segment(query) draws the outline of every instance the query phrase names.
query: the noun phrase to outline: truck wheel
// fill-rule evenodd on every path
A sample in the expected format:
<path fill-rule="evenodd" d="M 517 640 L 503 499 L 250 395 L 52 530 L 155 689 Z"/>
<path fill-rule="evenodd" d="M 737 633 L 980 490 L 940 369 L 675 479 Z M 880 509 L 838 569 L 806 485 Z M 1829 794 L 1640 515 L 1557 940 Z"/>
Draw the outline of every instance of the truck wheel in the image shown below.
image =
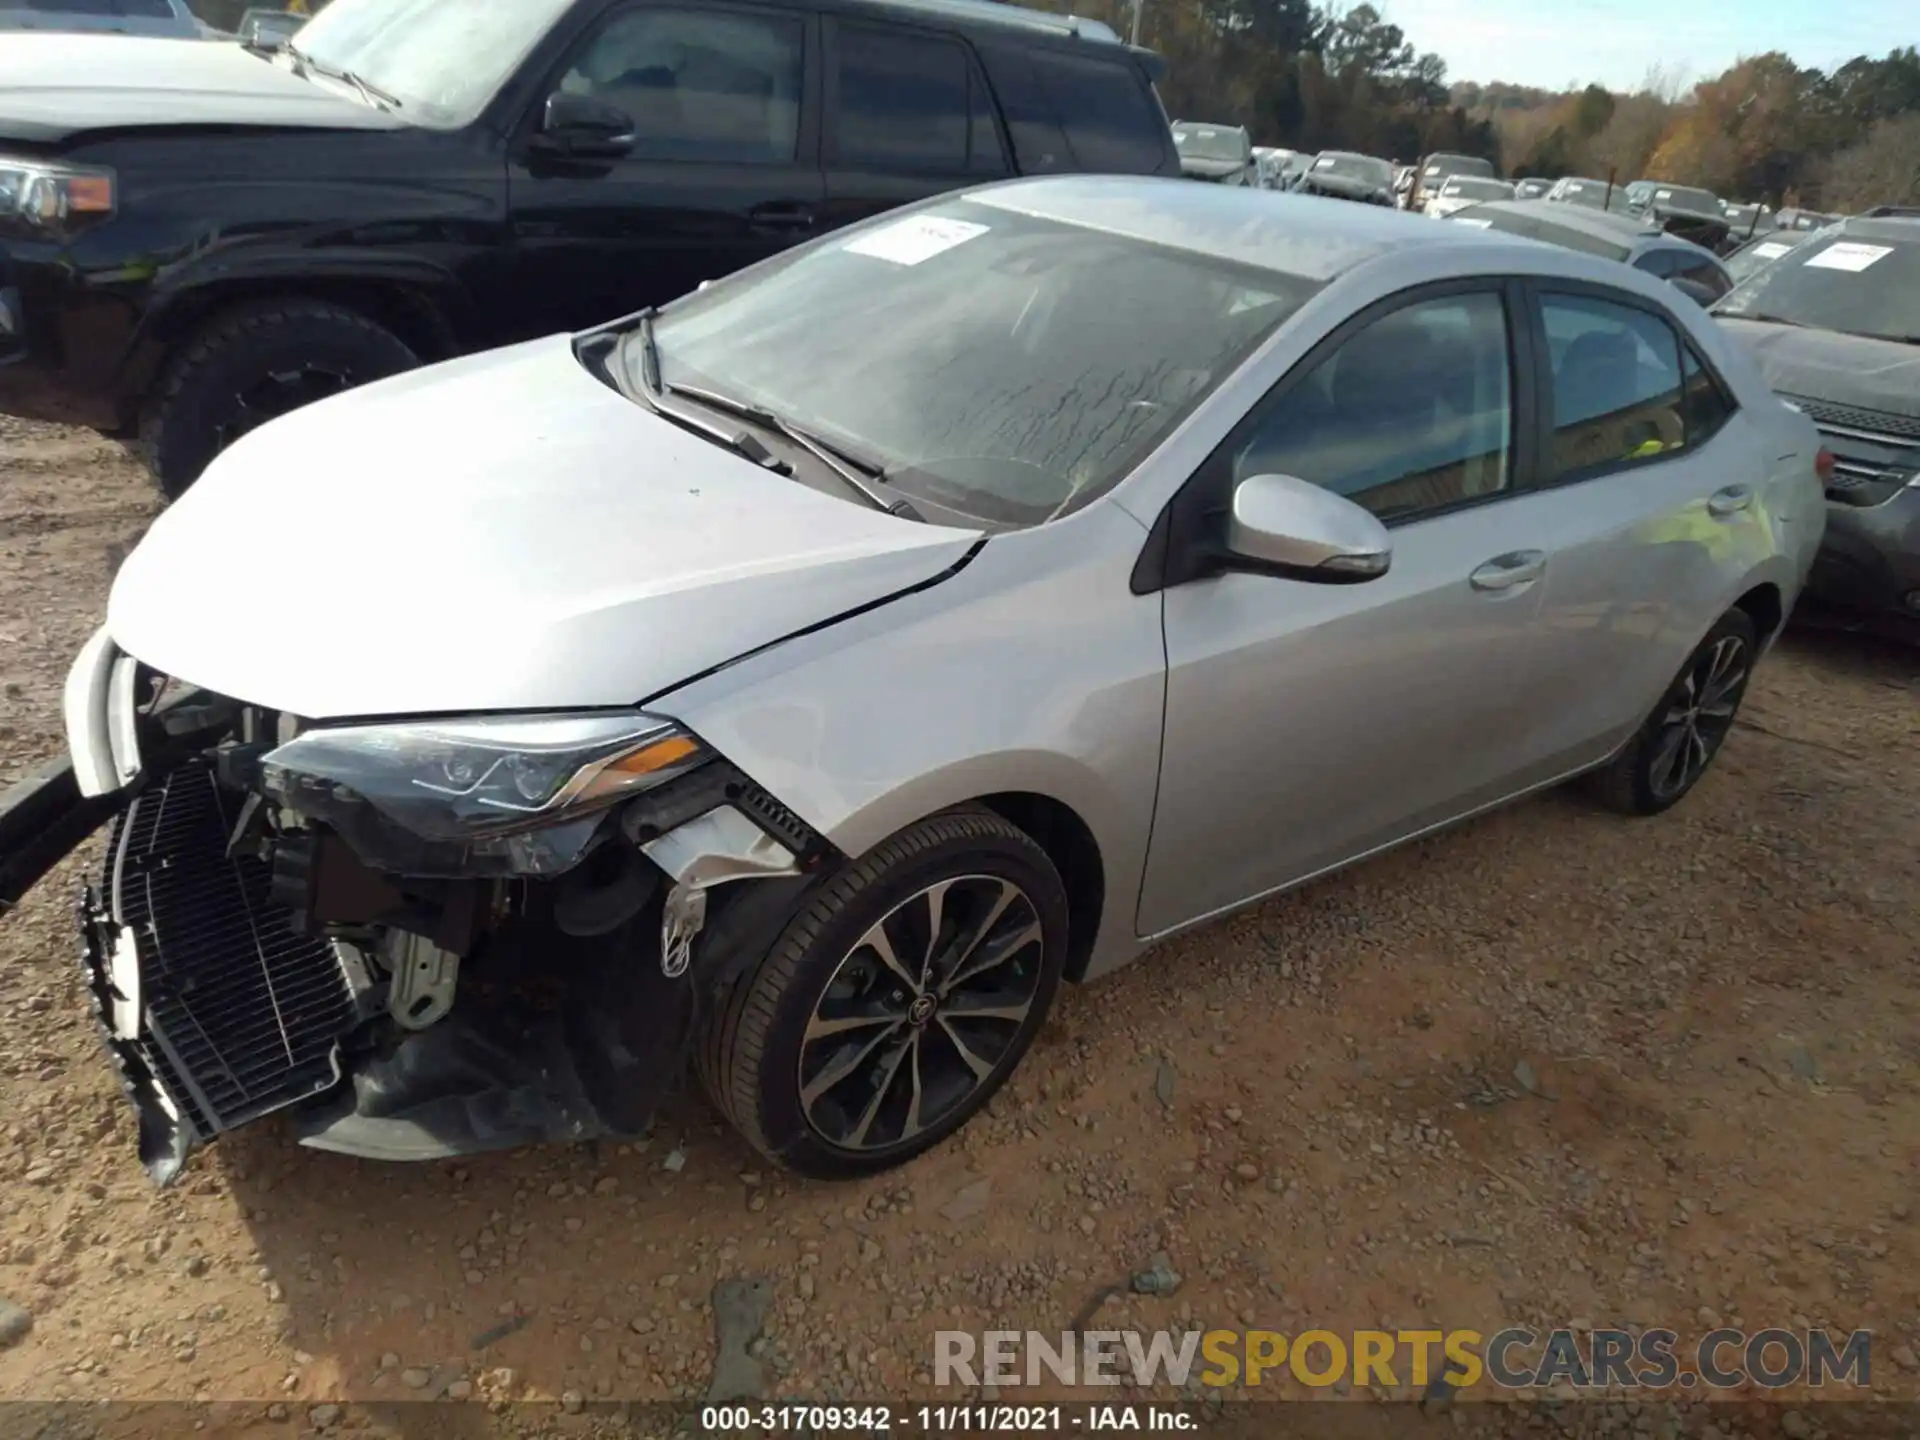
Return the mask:
<path fill-rule="evenodd" d="M 286 299 L 247 305 L 221 314 L 175 350 L 140 421 L 138 453 L 163 493 L 172 500 L 184 492 L 218 453 L 256 426 L 326 396 L 414 367 L 420 360 L 400 339 L 373 321 L 349 309 L 323 301 Z"/>
<path fill-rule="evenodd" d="M 821 886 L 760 963 L 722 995 L 696 1056 L 704 1087 L 723 1114 L 757 1150 L 785 1168 L 821 1179 L 855 1178 L 895 1167 L 948 1137 L 984 1106 L 1016 1066 L 1042 1023 L 1062 973 L 1067 937 L 1067 899 L 1060 877 L 1044 851 L 1020 829 L 990 811 L 969 808 L 935 815 L 894 834 Z"/>

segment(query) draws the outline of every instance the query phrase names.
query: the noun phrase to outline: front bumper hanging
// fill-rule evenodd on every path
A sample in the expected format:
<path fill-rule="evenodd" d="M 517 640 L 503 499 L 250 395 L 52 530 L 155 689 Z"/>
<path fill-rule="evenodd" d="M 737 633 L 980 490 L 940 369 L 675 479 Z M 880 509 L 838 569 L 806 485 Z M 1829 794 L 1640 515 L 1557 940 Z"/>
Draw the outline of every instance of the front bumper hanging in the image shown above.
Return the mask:
<path fill-rule="evenodd" d="M 189 1152 L 213 1136 L 334 1087 L 341 1078 L 341 1041 L 363 1016 L 358 997 L 368 986 L 332 941 L 298 931 L 269 900 L 270 866 L 254 856 L 226 854 L 234 817 L 208 763 L 183 764 L 136 797 L 116 825 L 97 886 L 89 886 L 80 908 L 86 976 L 107 1045 L 139 1114 L 141 1159 L 156 1180 L 171 1180 Z"/>
<path fill-rule="evenodd" d="M 70 760 L 64 758 L 48 763 L 0 794 L 0 918 L 12 911 L 37 882 L 127 804 L 126 792 L 88 797 L 81 795 Z"/>

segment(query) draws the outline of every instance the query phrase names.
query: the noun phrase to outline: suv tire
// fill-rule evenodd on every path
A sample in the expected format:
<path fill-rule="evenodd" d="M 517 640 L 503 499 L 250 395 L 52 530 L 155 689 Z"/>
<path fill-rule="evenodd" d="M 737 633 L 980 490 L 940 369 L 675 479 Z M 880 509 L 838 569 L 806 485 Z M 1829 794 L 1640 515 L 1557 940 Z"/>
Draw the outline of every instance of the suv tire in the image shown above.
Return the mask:
<path fill-rule="evenodd" d="M 137 453 L 169 500 L 183 494 L 217 454 L 250 429 L 325 396 L 415 367 L 420 358 L 394 334 L 355 311 L 322 300 L 286 299 L 246 305 L 220 314 L 174 351 L 141 418 Z"/>
<path fill-rule="evenodd" d="M 722 1114 L 762 1154 L 785 1168 L 819 1179 L 851 1179 L 891 1169 L 949 1137 L 986 1104 L 1022 1058 L 1044 1019 L 1061 976 L 1067 941 L 1067 895 L 1053 863 L 1029 835 L 991 811 L 970 807 L 932 816 L 894 834 L 822 885 L 758 964 L 721 994 L 696 1058 L 703 1086 Z M 928 917 L 939 917 L 936 943 L 928 944 Z"/>

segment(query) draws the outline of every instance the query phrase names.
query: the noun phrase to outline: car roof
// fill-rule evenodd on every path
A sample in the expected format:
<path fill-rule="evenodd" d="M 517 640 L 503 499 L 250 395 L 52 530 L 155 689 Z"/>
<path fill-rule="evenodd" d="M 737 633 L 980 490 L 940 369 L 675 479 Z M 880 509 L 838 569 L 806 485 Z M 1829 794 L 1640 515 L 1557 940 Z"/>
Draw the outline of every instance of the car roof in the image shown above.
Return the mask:
<path fill-rule="evenodd" d="M 1641 218 L 1610 211 L 1589 210 L 1581 207 L 1538 200 L 1489 201 L 1477 209 L 1518 215 L 1546 226 L 1582 232 L 1591 236 L 1629 244 L 1637 238 L 1656 238 L 1662 234 L 1659 227 Z"/>
<path fill-rule="evenodd" d="M 917 13 L 958 22 L 971 22 L 990 27 L 1048 33 L 1065 38 L 1077 38 L 1119 45 L 1123 43 L 1117 32 L 1103 21 L 1070 14 L 1059 14 L 991 0 L 841 0 L 834 8 Z"/>
<path fill-rule="evenodd" d="M 1882 239 L 1912 243 L 1920 241 L 1920 216 L 1873 216 L 1857 215 L 1848 217 L 1838 223 L 1841 229 L 1848 238 Z M 1818 232 L 1808 231 L 1809 236 Z"/>
<path fill-rule="evenodd" d="M 1437 224 L 1429 218 L 1392 208 L 1238 187 L 1197 184 L 1172 177 L 1077 175 L 1018 179 L 964 191 L 964 198 L 1007 210 L 1324 282 L 1365 262 L 1395 251 L 1428 249 L 1437 244 L 1482 247 L 1512 243 L 1512 236 L 1490 240 L 1487 233 L 1470 226 Z"/>
<path fill-rule="evenodd" d="M 1360 152 L 1336 149 L 1328 149 L 1318 152 L 1319 155 L 1343 158 L 1361 159 L 1384 165 L 1390 165 L 1390 162 L 1379 157 Z"/>

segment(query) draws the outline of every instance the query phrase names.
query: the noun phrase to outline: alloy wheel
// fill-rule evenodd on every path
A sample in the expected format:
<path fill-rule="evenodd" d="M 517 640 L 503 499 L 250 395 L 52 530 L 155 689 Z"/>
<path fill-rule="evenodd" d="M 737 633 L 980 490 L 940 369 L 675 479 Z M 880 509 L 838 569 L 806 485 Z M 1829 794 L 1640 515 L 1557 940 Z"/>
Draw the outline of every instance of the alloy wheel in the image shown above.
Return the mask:
<path fill-rule="evenodd" d="M 1750 672 L 1747 644 L 1737 635 L 1725 635 L 1701 650 L 1678 683 L 1659 722 L 1648 763 L 1648 782 L 1656 798 L 1667 801 L 1685 792 L 1699 779 L 1730 729 Z"/>
<path fill-rule="evenodd" d="M 799 1050 L 800 1105 L 809 1126 L 826 1142 L 841 1149 L 866 1152 L 903 1146 L 965 1105 L 1013 1050 L 1039 994 L 1045 945 L 1040 914 L 1025 889 L 999 876 L 971 874 L 936 881 L 907 897 L 867 930 L 839 962 L 810 1015 Z"/>

